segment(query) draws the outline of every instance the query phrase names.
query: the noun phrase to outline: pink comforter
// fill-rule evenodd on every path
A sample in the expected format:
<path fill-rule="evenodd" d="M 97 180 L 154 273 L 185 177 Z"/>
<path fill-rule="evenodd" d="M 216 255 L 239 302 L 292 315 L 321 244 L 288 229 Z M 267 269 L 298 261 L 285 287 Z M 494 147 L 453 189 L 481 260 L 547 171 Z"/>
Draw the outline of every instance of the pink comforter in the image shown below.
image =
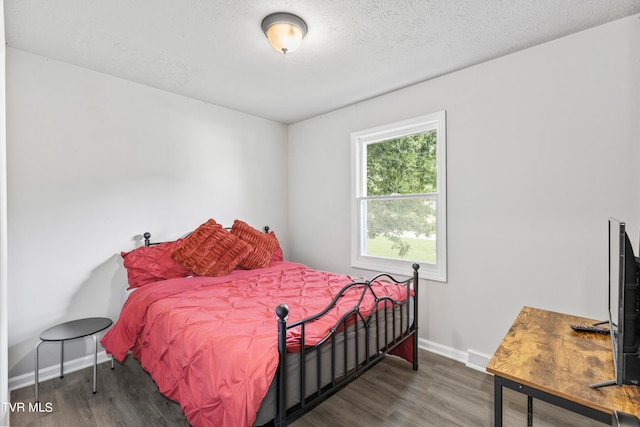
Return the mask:
<path fill-rule="evenodd" d="M 350 277 L 311 269 L 299 264 L 278 261 L 268 268 L 248 271 L 240 269 L 225 277 L 202 277 L 171 279 L 140 288 L 130 295 L 116 324 L 105 335 L 101 341 L 107 352 L 121 362 L 130 350 L 152 376 L 163 394 L 180 403 L 189 422 L 196 426 L 250 426 L 274 376 L 278 363 L 276 305 L 287 304 L 289 308 L 288 324 L 322 311 L 343 286 L 351 282 Z M 306 328 L 305 345 L 313 345 L 325 336 L 342 314 L 356 305 L 362 291 L 353 289 L 341 298 L 338 307 Z M 406 287 L 376 282 L 374 288 L 377 295 L 388 295 L 399 301 L 406 299 Z M 298 332 L 290 329 L 286 343 L 290 350 L 299 349 L 301 343 Z M 360 310 L 365 317 L 374 306 L 374 298 L 368 292 Z"/>

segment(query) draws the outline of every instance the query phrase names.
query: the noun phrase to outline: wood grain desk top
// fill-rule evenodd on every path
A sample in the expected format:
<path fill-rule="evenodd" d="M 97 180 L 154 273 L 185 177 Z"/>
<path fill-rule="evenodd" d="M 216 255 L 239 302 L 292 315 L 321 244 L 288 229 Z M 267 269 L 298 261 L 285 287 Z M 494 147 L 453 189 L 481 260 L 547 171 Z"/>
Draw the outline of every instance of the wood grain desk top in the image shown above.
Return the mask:
<path fill-rule="evenodd" d="M 609 386 L 593 389 L 588 385 L 615 378 L 610 338 L 609 335 L 575 332 L 570 328 L 570 324 L 594 324 L 596 320 L 528 307 L 524 307 L 519 314 L 486 368 L 490 373 L 563 398 L 606 413 L 612 413 L 614 409 L 636 415 L 640 417 L 640 387 L 628 385 L 620 386 Z"/>

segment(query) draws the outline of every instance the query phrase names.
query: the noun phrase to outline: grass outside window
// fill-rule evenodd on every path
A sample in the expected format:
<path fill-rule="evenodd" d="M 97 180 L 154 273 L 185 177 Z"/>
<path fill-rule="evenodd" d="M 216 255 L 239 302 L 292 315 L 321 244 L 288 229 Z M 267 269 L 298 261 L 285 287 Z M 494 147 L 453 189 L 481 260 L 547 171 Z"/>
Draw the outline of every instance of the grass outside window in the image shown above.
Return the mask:
<path fill-rule="evenodd" d="M 416 238 L 406 237 L 402 239 L 410 244 L 410 250 L 401 259 L 421 262 L 436 263 L 436 239 Z M 382 236 L 371 239 L 367 239 L 367 255 L 389 258 L 400 258 L 397 249 L 392 249 L 393 242 Z"/>

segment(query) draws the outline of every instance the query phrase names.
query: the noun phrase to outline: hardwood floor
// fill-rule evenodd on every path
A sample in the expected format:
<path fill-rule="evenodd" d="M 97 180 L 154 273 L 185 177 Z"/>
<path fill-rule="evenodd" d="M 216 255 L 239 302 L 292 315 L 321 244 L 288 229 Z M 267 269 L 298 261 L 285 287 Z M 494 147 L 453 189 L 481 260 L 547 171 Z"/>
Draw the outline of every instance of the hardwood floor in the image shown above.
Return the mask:
<path fill-rule="evenodd" d="M 409 364 L 398 358 L 388 357 L 357 380 L 306 415 L 293 423 L 291 427 L 380 426 L 462 426 L 493 426 L 493 377 L 466 367 L 462 364 L 420 349 L 420 370 L 414 373 Z M 129 356 L 123 364 L 116 363 L 115 371 L 111 371 L 109 362 L 98 366 L 98 393 L 92 394 L 92 369 L 89 368 L 41 383 L 39 389 L 42 412 L 29 411 L 29 403 L 34 404 L 34 386 L 12 391 L 12 403 L 24 402 L 25 410 L 11 412 L 11 426 L 177 426 L 188 426 L 179 405 L 161 396 L 149 375 L 143 371 L 138 362 Z M 534 404 L 534 427 L 602 427 L 607 425 L 536 400 Z M 526 396 L 504 389 L 504 427 L 526 426 Z"/>

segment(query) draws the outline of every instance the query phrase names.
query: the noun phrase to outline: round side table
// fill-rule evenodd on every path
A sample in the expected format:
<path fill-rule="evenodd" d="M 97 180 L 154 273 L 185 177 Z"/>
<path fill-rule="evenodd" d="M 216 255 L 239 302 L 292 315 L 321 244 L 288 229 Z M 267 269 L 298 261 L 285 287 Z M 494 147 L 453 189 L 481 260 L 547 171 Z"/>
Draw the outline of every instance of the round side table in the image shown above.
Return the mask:
<path fill-rule="evenodd" d="M 39 346 L 44 342 L 50 342 L 59 341 L 61 344 L 60 369 L 60 378 L 63 378 L 64 346 L 65 341 L 82 338 L 92 335 L 94 342 L 94 356 L 93 379 L 93 394 L 97 392 L 96 382 L 97 374 L 97 356 L 98 344 L 96 334 L 110 327 L 114 323 L 108 318 L 97 317 L 93 318 L 86 318 L 70 321 L 53 326 L 47 329 L 40 334 L 40 342 L 36 345 L 35 352 L 35 402 L 39 401 L 38 387 L 39 385 Z M 111 368 L 114 368 L 113 358 L 111 358 Z"/>

